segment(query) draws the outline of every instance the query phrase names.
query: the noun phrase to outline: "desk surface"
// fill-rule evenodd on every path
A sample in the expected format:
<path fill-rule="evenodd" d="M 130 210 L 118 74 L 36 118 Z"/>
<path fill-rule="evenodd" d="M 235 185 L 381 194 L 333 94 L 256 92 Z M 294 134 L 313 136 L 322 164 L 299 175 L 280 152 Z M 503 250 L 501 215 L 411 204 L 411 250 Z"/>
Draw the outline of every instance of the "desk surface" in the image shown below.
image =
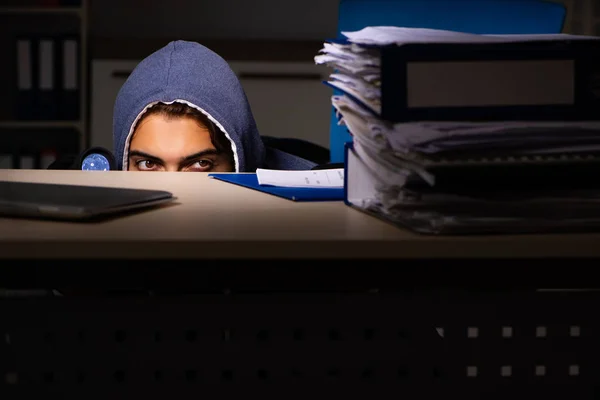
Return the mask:
<path fill-rule="evenodd" d="M 445 237 L 420 236 L 393 226 L 338 202 L 298 203 L 213 179 L 202 173 L 165 173 L 60 171 L 0 170 L 0 180 L 75 184 L 169 190 L 178 198 L 177 204 L 98 223 L 76 223 L 0 218 L 0 258 L 289 258 L 388 258 L 557 257 L 581 257 L 600 256 L 600 235 L 590 234 L 566 235 L 532 235 Z"/>

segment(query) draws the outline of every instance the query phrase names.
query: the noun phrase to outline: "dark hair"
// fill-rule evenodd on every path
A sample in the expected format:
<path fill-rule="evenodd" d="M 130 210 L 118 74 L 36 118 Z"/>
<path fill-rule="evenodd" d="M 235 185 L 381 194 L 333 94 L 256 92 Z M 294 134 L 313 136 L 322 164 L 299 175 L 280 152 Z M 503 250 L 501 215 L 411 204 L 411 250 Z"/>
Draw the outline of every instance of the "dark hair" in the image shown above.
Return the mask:
<path fill-rule="evenodd" d="M 232 164 L 234 166 L 232 145 L 223 132 L 204 114 L 200 111 L 183 103 L 175 102 L 170 104 L 162 103 L 158 103 L 150 107 L 138 121 L 137 126 L 148 116 L 157 114 L 165 116 L 168 118 L 179 118 L 184 117 L 191 118 L 197 121 L 200 125 L 205 126 L 208 130 L 210 135 L 211 141 L 217 150 L 228 155 Z"/>

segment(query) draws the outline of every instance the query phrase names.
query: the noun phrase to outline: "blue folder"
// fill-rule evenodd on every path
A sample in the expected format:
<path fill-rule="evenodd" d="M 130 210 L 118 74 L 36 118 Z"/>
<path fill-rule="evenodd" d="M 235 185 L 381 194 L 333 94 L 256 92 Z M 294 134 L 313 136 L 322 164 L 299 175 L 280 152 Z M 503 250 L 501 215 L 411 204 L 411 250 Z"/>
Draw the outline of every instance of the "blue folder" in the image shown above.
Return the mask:
<path fill-rule="evenodd" d="M 283 187 L 267 185 L 259 185 L 257 177 L 255 173 L 244 173 L 240 174 L 228 173 L 210 173 L 209 177 L 266 193 L 291 200 L 296 201 L 343 201 L 344 197 L 344 188 L 303 188 Z"/>

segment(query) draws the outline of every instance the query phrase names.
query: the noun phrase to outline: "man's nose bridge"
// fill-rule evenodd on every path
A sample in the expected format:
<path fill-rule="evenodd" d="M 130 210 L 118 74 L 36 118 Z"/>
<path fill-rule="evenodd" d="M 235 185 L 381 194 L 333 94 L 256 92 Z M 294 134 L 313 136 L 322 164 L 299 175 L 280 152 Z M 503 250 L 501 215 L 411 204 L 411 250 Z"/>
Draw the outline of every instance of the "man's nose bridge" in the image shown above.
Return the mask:
<path fill-rule="evenodd" d="M 175 163 L 168 163 L 165 167 L 165 171 L 168 172 L 175 172 L 179 171 L 179 165 L 178 165 Z"/>

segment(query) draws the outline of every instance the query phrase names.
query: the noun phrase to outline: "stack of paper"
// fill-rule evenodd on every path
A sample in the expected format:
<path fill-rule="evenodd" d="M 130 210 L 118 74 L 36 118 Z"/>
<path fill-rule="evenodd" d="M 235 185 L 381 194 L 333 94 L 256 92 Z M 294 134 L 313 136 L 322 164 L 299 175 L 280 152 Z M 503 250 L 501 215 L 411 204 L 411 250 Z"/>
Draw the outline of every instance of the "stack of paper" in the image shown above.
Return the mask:
<path fill-rule="evenodd" d="M 472 34 L 452 31 L 421 28 L 412 28 L 388 26 L 371 26 L 355 32 L 341 32 L 348 40 L 344 42 L 326 42 L 315 59 L 316 64 L 326 65 L 337 71 L 331 75 L 328 84 L 350 95 L 360 102 L 362 106 L 377 114 L 381 113 L 381 69 L 380 50 L 381 46 L 395 45 L 400 46 L 410 44 L 439 44 L 448 43 L 498 44 L 564 40 L 598 40 L 598 37 L 590 36 L 562 34 L 491 35 Z"/>
<path fill-rule="evenodd" d="M 561 157 L 573 154 L 600 152 L 600 122 L 594 121 L 551 122 L 539 121 L 460 122 L 442 122 L 428 121 L 392 124 L 373 115 L 347 96 L 332 96 L 333 105 L 340 115 L 340 122 L 347 126 L 353 137 L 355 149 L 367 163 L 395 164 L 399 167 L 411 169 L 433 185 L 434 177 L 425 171 L 428 166 L 437 165 L 463 163 L 468 160 L 484 163 L 511 163 L 518 161 L 534 160 L 547 162 L 557 155 Z"/>
<path fill-rule="evenodd" d="M 357 32 L 343 32 L 348 41 L 326 43 L 314 62 L 330 66 L 334 70 L 327 83 L 345 93 L 331 98 L 340 123 L 346 126 L 353 138 L 352 156 L 373 180 L 374 193 L 354 205 L 423 233 L 532 232 L 570 229 L 577 227 L 600 227 L 600 185 L 588 178 L 600 172 L 600 122 L 583 120 L 565 121 L 524 120 L 496 121 L 443 121 L 427 120 L 396 123 L 381 118 L 381 46 L 414 43 L 474 43 L 487 44 L 565 39 L 576 40 L 599 39 L 572 35 L 479 35 L 439 30 L 396 27 L 369 27 Z M 347 185 L 366 186 L 357 182 L 348 166 Z"/>

